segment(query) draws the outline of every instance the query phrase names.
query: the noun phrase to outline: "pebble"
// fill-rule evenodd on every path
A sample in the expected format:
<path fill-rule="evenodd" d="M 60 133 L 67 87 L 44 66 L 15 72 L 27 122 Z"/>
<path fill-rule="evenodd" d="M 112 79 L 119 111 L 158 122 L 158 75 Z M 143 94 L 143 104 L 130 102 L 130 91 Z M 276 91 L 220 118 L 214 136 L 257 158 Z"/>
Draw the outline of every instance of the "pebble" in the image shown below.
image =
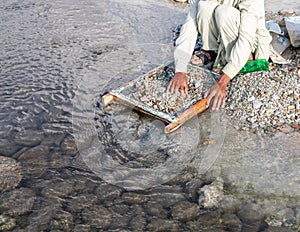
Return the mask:
<path fill-rule="evenodd" d="M 179 229 L 179 225 L 175 220 L 175 222 L 171 220 L 161 219 L 155 219 L 151 221 L 150 220 L 150 224 L 149 222 L 146 227 L 146 231 L 158 232 L 173 231 L 178 231 Z"/>
<path fill-rule="evenodd" d="M 82 220 L 87 224 L 98 229 L 100 229 L 104 230 L 108 229 L 112 222 L 112 213 L 102 206 L 96 205 L 95 205 L 91 207 L 93 208 L 87 208 L 83 210 L 81 214 L 82 216 Z"/>
<path fill-rule="evenodd" d="M 222 224 L 224 225 L 225 229 L 225 231 L 233 231 L 237 232 L 242 231 L 242 223 L 240 219 L 235 214 L 225 213 L 226 214 L 222 215 Z"/>
<path fill-rule="evenodd" d="M 18 161 L 22 163 L 24 169 L 24 173 L 29 177 L 38 177 L 42 175 L 46 170 L 48 167 L 48 159 L 49 149 L 47 146 L 41 145 L 36 146 L 36 147 L 29 149 L 21 154 L 18 159 Z"/>
<path fill-rule="evenodd" d="M 74 137 L 70 135 L 69 135 L 65 137 L 61 144 L 61 148 L 64 153 L 70 155 L 78 153 L 78 151 L 75 141 Z"/>
<path fill-rule="evenodd" d="M 0 191 L 8 190 L 17 187 L 20 182 L 22 178 L 22 174 L 21 169 L 22 169 L 20 163 L 13 159 L 8 157 L 0 156 Z"/>
<path fill-rule="evenodd" d="M 99 202 L 110 201 L 112 201 L 120 197 L 123 190 L 123 189 L 117 186 L 112 185 L 104 183 L 105 184 L 102 184 L 95 189 L 95 194 L 98 198 Z"/>
<path fill-rule="evenodd" d="M 249 203 L 244 205 L 240 208 L 242 209 L 238 211 L 238 216 L 241 220 L 243 222 L 249 225 L 256 223 L 260 223 L 263 220 L 264 216 L 262 208 L 261 209 L 260 205 L 253 203 Z"/>
<path fill-rule="evenodd" d="M 198 216 L 199 212 L 199 207 L 197 204 L 186 201 L 182 201 L 174 205 L 171 210 L 171 214 L 173 219 L 178 220 L 182 222 L 185 222 L 190 221 L 194 219 Z"/>
<path fill-rule="evenodd" d="M 34 202 L 36 198 L 35 194 L 32 190 L 25 188 L 19 188 L 21 189 L 16 189 L 2 193 L 0 197 L 0 210 L 2 214 L 7 214 L 12 216 L 21 215 L 25 214 L 31 210 Z"/>
<path fill-rule="evenodd" d="M 148 201 L 149 199 L 149 197 L 143 194 L 140 194 L 131 192 L 127 192 L 123 194 L 121 198 L 122 199 L 126 202 L 132 204 L 142 204 Z"/>
<path fill-rule="evenodd" d="M 8 231 L 12 230 L 15 226 L 16 228 L 16 221 L 15 219 L 10 217 L 6 215 L 0 215 L 0 230 L 3 231 Z"/>
<path fill-rule="evenodd" d="M 29 129 L 29 130 L 20 131 L 20 132 L 16 134 L 14 140 L 18 145 L 30 147 L 36 146 L 41 143 L 41 142 L 44 138 L 43 132 L 42 131 L 32 130 Z"/>
<path fill-rule="evenodd" d="M 225 212 L 229 213 L 233 213 L 237 212 L 240 208 L 242 204 L 242 203 L 238 198 L 233 195 L 225 195 L 223 199 L 220 203 L 220 209 L 221 209 Z"/>
<path fill-rule="evenodd" d="M 41 195 L 44 197 L 49 198 L 61 198 L 66 196 L 70 196 L 73 191 L 73 183 L 67 180 L 63 180 L 65 181 L 58 182 L 54 182 L 47 185 L 47 188 L 43 188 L 41 191 Z"/>
<path fill-rule="evenodd" d="M 219 177 L 217 177 L 217 179 L 210 184 L 203 187 L 199 189 L 198 194 L 199 192 L 199 198 L 198 202 L 200 207 L 202 207 L 206 209 L 218 208 L 220 204 L 224 197 L 223 187 L 224 183 L 223 179 Z"/>

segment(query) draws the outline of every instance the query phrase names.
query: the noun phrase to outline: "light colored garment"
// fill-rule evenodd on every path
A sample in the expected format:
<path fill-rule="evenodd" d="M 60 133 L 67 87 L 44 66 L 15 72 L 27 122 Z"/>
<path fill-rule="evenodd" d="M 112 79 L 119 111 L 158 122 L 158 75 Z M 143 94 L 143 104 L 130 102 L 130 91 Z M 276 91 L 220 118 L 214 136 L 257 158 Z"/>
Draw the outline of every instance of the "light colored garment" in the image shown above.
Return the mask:
<path fill-rule="evenodd" d="M 186 20 L 182 27 L 180 35 L 176 42 L 176 47 L 174 53 L 176 72 L 187 72 L 187 66 L 190 61 L 194 48 L 198 33 L 202 35 L 203 47 L 204 50 L 214 50 L 218 54 L 214 67 L 220 64 L 224 66 L 222 71 L 232 79 L 241 69 L 247 61 L 251 52 L 255 53 L 255 59 L 269 58 L 269 45 L 271 41 L 271 37 L 265 26 L 265 19 L 264 0 L 190 0 L 190 10 Z"/>

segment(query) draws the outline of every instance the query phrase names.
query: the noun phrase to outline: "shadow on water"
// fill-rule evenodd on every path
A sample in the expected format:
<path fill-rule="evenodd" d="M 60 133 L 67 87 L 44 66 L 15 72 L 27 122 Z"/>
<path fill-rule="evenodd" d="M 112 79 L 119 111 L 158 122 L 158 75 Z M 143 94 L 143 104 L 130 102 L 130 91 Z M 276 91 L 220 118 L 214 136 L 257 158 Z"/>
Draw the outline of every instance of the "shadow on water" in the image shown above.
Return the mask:
<path fill-rule="evenodd" d="M 1 46 L 0 59 L 1 66 L 0 97 L 0 168 L 0 230 L 7 231 L 169 231 L 263 231 L 268 227 L 266 223 L 283 231 L 296 230 L 299 225 L 299 133 L 271 138 L 263 138 L 247 132 L 233 130 L 222 113 L 212 114 L 208 111 L 190 122 L 175 137 L 166 137 L 162 132 L 163 125 L 158 121 L 119 105 L 114 107 L 108 114 L 104 114 L 101 105 L 96 106 L 100 95 L 142 74 L 172 58 L 172 29 L 185 18 L 186 5 L 174 4 L 169 1 L 82 1 L 19 1 L 5 0 L 0 3 L 1 31 L 0 42 Z M 97 172 L 103 163 L 110 165 L 103 171 Z M 167 168 L 160 168 L 167 163 Z"/>

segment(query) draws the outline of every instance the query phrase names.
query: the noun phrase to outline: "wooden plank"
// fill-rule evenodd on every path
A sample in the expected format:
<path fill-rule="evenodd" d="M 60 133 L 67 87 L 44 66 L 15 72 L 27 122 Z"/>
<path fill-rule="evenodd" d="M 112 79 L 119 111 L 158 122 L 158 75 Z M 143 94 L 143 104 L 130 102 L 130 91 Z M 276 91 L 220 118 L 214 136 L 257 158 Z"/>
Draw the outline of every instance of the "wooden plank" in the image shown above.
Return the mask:
<path fill-rule="evenodd" d="M 170 133 L 176 130 L 177 129 L 184 123 L 198 114 L 202 112 L 208 108 L 207 101 L 205 98 L 201 100 L 178 116 L 177 115 L 178 121 L 170 124 L 165 127 L 165 133 Z"/>

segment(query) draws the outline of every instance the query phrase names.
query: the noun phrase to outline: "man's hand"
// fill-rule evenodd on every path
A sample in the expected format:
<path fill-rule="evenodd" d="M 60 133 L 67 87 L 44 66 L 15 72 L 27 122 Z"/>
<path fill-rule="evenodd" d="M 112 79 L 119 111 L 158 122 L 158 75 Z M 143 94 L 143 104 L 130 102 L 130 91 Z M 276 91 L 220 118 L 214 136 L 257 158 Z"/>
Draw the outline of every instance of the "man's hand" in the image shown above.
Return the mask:
<path fill-rule="evenodd" d="M 222 75 L 219 81 L 209 89 L 205 92 L 204 97 L 207 98 L 207 104 L 210 105 L 210 103 L 213 99 L 212 107 L 212 110 L 217 110 L 221 107 L 223 108 L 225 107 L 226 95 L 226 88 L 229 82 L 230 82 L 230 78 L 225 74 L 222 74 Z"/>
<path fill-rule="evenodd" d="M 171 92 L 172 93 L 178 93 L 179 90 L 182 96 L 183 96 L 188 93 L 188 82 L 186 74 L 182 72 L 176 72 L 173 78 L 170 82 L 168 86 L 167 91 Z"/>

